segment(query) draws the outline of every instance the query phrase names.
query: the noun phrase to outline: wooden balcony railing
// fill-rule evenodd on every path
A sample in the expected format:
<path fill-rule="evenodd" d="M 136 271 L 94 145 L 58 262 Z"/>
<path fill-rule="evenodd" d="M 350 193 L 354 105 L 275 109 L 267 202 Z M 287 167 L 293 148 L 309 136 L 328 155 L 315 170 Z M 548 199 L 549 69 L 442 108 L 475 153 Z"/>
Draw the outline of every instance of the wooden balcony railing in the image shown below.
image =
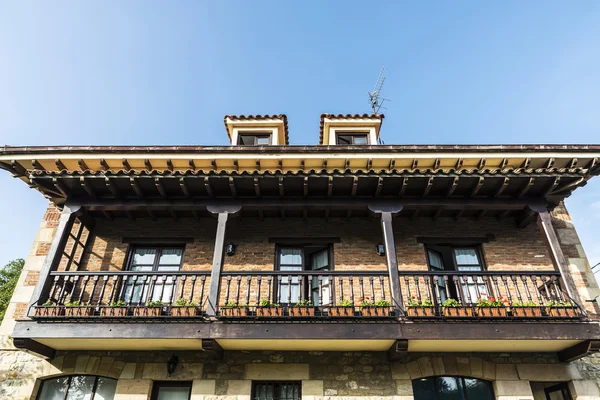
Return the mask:
<path fill-rule="evenodd" d="M 568 318 L 583 318 L 586 314 L 564 292 L 560 272 L 424 271 L 400 271 L 399 285 L 403 301 L 392 298 L 388 271 L 222 271 L 217 298 L 211 299 L 209 293 L 210 271 L 136 272 L 52 272 L 47 304 L 36 304 L 34 316 L 38 318 L 135 318 L 158 317 L 169 319 L 202 318 L 279 318 L 283 319 L 336 318 L 354 319 L 359 318 L 391 319 L 406 318 L 527 318 L 531 319 Z M 206 315 L 209 309 L 218 310 L 215 314 Z"/>

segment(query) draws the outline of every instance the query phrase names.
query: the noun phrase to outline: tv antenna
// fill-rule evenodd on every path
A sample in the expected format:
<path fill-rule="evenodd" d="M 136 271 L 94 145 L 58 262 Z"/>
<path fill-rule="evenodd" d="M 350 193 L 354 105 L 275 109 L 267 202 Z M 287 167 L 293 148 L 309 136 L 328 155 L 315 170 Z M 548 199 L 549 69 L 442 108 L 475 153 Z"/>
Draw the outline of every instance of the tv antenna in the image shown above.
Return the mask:
<path fill-rule="evenodd" d="M 384 74 L 385 70 L 384 71 L 385 67 L 383 66 L 379 74 L 375 87 L 373 91 L 368 93 L 372 110 L 374 114 L 378 114 L 381 108 L 386 109 L 386 107 L 383 107 L 383 103 L 390 100 L 386 99 L 381 96 L 382 89 L 386 79 Z"/>

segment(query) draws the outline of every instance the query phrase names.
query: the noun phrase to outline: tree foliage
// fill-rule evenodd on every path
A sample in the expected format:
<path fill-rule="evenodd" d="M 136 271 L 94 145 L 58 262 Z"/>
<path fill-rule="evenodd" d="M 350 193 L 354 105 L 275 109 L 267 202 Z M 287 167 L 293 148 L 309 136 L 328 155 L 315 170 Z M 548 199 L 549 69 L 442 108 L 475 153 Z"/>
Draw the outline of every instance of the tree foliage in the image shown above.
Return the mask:
<path fill-rule="evenodd" d="M 24 265 L 24 259 L 17 259 L 10 262 L 0 270 L 0 322 L 2 321 L 16 285 Z"/>

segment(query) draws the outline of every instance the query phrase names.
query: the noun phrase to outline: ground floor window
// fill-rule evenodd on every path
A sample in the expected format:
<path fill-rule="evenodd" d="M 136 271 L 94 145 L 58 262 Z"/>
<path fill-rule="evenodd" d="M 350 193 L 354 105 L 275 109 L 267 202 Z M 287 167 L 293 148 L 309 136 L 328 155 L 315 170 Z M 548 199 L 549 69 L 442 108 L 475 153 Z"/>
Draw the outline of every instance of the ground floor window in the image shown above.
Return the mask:
<path fill-rule="evenodd" d="M 64 376 L 43 381 L 38 399 L 41 400 L 113 400 L 116 388 L 117 380 L 109 378 L 89 375 L 75 375 L 71 376 Z"/>
<path fill-rule="evenodd" d="M 459 377 L 431 377 L 427 378 L 413 380 L 413 384 L 414 400 L 494 400 L 495 398 L 491 382 L 483 380 Z"/>
<path fill-rule="evenodd" d="M 277 381 L 253 381 L 252 388 L 252 400 L 299 400 L 301 397 L 301 382 Z"/>
<path fill-rule="evenodd" d="M 192 384 L 191 382 L 171 381 L 167 381 L 163 382 L 154 382 L 151 400 L 189 400 L 191 395 Z"/>

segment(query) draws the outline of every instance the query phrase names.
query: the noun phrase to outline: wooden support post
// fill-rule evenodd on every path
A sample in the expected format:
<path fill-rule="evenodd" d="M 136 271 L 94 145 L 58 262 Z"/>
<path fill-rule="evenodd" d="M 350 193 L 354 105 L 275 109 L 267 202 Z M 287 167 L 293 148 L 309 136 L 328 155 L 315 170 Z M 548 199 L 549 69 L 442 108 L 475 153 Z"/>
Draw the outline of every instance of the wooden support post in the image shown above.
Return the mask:
<path fill-rule="evenodd" d="M 552 219 L 547 209 L 541 206 L 529 206 L 532 210 L 538 213 L 538 223 L 541 229 L 544 234 L 544 238 L 549 250 L 553 264 L 558 271 L 560 271 L 564 285 L 564 289 L 571 300 L 581 307 L 582 303 L 572 276 L 569 270 L 569 266 L 564 255 L 556 233 L 552 224 Z"/>
<path fill-rule="evenodd" d="M 57 269 L 74 222 L 81 207 L 78 205 L 72 205 L 66 204 L 59 219 L 55 234 L 39 275 L 38 281 L 32 295 L 28 309 L 28 316 L 32 316 L 34 311 L 31 307 L 34 305 L 46 302 L 52 282 L 50 278 L 50 272 Z"/>

